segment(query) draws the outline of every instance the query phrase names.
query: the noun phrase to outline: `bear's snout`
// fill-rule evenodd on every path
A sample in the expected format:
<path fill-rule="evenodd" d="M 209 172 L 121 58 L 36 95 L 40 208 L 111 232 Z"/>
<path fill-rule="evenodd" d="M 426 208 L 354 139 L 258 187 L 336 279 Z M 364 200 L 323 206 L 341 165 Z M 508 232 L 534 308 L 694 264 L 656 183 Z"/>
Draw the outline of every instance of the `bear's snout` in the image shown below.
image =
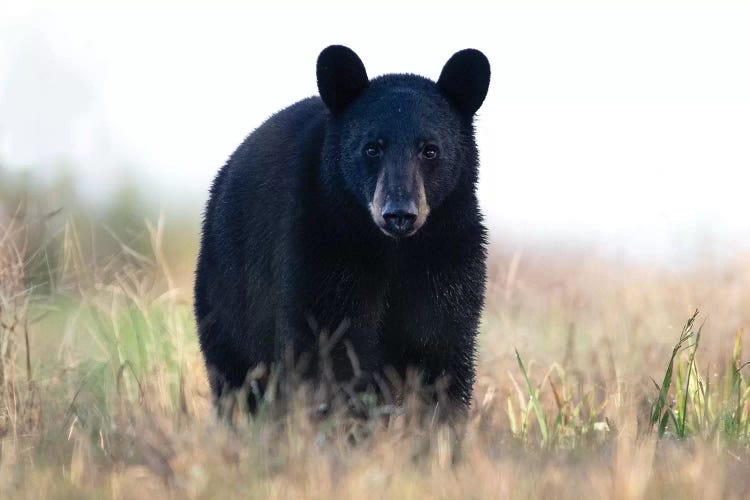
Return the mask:
<path fill-rule="evenodd" d="M 390 201 L 386 203 L 382 212 L 382 216 L 385 223 L 385 229 L 391 234 L 395 236 L 405 236 L 411 232 L 418 215 L 418 210 L 415 201 L 394 202 Z"/>
<path fill-rule="evenodd" d="M 369 208 L 373 219 L 382 232 L 391 237 L 398 238 L 413 236 L 424 224 L 430 211 L 427 202 L 423 178 L 416 164 L 387 164 L 379 174 L 375 190 Z"/>

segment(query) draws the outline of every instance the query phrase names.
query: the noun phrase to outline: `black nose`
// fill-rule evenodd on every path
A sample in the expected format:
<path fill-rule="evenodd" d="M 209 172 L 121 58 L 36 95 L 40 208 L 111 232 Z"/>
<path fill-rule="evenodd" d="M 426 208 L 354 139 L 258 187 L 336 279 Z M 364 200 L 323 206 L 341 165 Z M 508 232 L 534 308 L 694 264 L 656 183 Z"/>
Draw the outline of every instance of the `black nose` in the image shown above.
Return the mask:
<path fill-rule="evenodd" d="M 386 225 L 386 230 L 394 235 L 401 236 L 409 233 L 412 229 L 417 216 L 417 209 L 416 205 L 413 201 L 405 202 L 394 202 L 388 201 L 383 210 L 382 215 Z"/>

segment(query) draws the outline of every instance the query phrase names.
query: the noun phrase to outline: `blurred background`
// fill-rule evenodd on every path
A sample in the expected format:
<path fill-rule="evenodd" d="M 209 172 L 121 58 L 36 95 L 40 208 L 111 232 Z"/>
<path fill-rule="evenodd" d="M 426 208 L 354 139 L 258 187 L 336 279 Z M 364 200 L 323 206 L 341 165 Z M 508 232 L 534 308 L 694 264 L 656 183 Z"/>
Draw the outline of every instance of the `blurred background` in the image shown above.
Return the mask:
<path fill-rule="evenodd" d="M 255 3 L 249 2 L 37 2 L 0 0 L 0 211 L 11 212 L 36 193 L 46 204 L 43 211 L 79 211 L 102 218 L 120 216 L 138 221 L 163 211 L 171 228 L 194 241 L 212 177 L 244 137 L 272 113 L 315 92 L 315 59 L 322 48 L 331 43 L 347 44 L 361 56 L 371 77 L 390 72 L 412 72 L 436 79 L 447 57 L 461 48 L 478 47 L 489 56 L 493 71 L 491 89 L 477 120 L 482 163 L 480 193 L 493 241 L 512 249 L 532 247 L 593 253 L 624 262 L 673 267 L 718 261 L 743 253 L 750 243 L 748 186 L 750 159 L 750 6 L 745 2 L 568 2 L 564 9 L 551 2 L 392 2 L 358 4 L 340 1 Z"/>

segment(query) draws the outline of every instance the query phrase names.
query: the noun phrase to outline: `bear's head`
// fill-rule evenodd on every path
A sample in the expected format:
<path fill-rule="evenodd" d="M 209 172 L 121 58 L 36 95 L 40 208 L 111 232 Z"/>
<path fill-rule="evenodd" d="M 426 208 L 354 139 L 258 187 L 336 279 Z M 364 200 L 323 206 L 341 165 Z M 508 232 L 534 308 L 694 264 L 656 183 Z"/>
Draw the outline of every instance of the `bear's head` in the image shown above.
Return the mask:
<path fill-rule="evenodd" d="M 364 209 L 368 210 L 379 230 L 389 236 L 397 238 L 412 236 L 425 224 L 431 211 L 436 210 L 457 188 L 474 189 L 477 164 L 472 118 L 486 97 L 490 78 L 490 67 L 487 59 L 479 50 L 467 49 L 454 54 L 444 66 L 437 82 L 415 75 L 385 75 L 369 81 L 363 63 L 351 49 L 337 44 L 322 50 L 317 62 L 317 78 L 320 95 L 331 114 L 323 156 L 347 189 Z"/>

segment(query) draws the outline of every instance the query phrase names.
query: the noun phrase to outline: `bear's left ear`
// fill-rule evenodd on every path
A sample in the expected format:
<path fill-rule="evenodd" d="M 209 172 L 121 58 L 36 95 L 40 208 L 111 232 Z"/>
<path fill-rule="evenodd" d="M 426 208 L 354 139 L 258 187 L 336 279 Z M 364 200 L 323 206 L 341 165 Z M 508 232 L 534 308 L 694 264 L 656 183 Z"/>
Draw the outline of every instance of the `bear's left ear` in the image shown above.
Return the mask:
<path fill-rule="evenodd" d="M 346 109 L 369 83 L 364 65 L 355 52 L 345 46 L 333 45 L 324 49 L 320 54 L 317 61 L 317 80 L 319 92 L 323 101 L 333 114 L 337 115 Z"/>
<path fill-rule="evenodd" d="M 454 54 L 448 61 L 443 68 L 437 83 L 438 87 L 451 99 L 461 112 L 469 116 L 473 116 L 482 104 L 487 94 L 490 78 L 490 66 L 487 57 L 477 49 L 465 49 Z"/>

